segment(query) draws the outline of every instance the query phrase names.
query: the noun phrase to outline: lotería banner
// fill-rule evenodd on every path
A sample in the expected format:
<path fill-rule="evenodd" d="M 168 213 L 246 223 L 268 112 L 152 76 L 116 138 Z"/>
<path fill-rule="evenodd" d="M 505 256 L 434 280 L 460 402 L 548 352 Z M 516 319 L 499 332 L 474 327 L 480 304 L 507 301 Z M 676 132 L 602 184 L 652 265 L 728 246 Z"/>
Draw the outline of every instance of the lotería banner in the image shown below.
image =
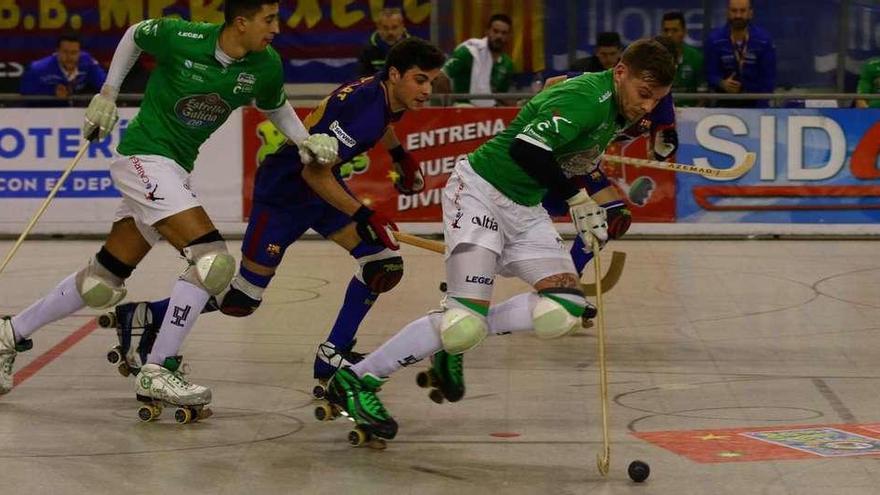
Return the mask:
<path fill-rule="evenodd" d="M 735 223 L 876 224 L 880 217 L 880 171 L 876 165 L 880 147 L 880 110 L 832 109 L 774 110 L 765 111 L 686 108 L 678 112 L 680 144 L 679 157 L 681 162 L 725 168 L 730 166 L 747 152 L 758 153 L 757 165 L 746 175 L 734 180 L 713 180 L 682 174 L 677 177 L 677 222 Z"/>

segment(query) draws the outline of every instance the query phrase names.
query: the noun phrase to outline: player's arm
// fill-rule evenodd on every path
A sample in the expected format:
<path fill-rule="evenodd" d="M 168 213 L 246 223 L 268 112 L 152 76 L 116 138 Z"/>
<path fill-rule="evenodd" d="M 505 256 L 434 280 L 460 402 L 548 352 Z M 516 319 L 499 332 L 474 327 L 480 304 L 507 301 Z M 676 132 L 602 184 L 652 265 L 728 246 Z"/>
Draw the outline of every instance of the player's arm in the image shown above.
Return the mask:
<path fill-rule="evenodd" d="M 409 195 L 418 193 L 424 190 L 425 184 L 424 178 L 418 163 L 403 147 L 395 133 L 392 125 L 389 125 L 386 130 L 381 139 L 381 143 L 389 153 L 396 176 L 394 182 L 394 186 L 400 193 Z"/>
<path fill-rule="evenodd" d="M 857 93 L 870 93 L 872 87 L 871 78 L 869 73 L 871 72 L 870 67 L 872 65 L 869 60 L 863 65 L 857 87 Z M 855 99 L 855 108 L 868 108 L 869 106 L 867 99 Z"/>

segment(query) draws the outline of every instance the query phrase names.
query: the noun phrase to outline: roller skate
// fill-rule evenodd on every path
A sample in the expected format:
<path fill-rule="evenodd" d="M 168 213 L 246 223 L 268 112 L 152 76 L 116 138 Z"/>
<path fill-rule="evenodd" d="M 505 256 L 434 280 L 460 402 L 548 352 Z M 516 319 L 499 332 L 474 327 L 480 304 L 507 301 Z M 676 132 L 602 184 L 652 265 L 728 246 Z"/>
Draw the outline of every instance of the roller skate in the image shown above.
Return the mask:
<path fill-rule="evenodd" d="M 98 317 L 98 325 L 104 328 L 115 328 L 119 343 L 111 348 L 107 353 L 107 359 L 110 364 L 116 366 L 117 370 L 122 376 L 137 375 L 150 351 L 158 333 L 158 323 L 154 324 L 153 315 L 148 302 L 137 302 L 118 305 L 113 310 Z M 132 345 L 133 337 L 141 337 L 136 348 Z"/>
<path fill-rule="evenodd" d="M 15 343 L 15 337 L 10 316 L 5 316 L 0 319 L 0 395 L 8 393 L 14 386 L 12 370 L 17 353 L 26 351 L 31 349 L 33 345 L 31 339 L 25 339 L 18 343 Z"/>
<path fill-rule="evenodd" d="M 431 357 L 431 367 L 426 371 L 419 372 L 416 377 L 417 385 L 422 388 L 430 388 L 429 398 L 436 403 L 441 404 L 445 401 L 456 402 L 462 399 L 465 393 L 465 386 L 463 374 L 463 354 L 452 355 L 442 349 Z"/>
<path fill-rule="evenodd" d="M 176 421 L 181 424 L 195 422 L 211 416 L 212 412 L 210 408 L 206 407 L 211 401 L 211 390 L 206 387 L 187 382 L 184 376 L 186 370 L 181 367 L 181 356 L 167 357 L 162 365 L 147 363 L 141 368 L 136 381 L 136 394 L 137 400 L 143 403 L 138 412 L 138 416 L 141 421 L 147 422 L 158 419 L 166 405 L 176 407 L 174 416 Z"/>
<path fill-rule="evenodd" d="M 582 322 L 582 328 L 588 329 L 593 327 L 593 319 L 597 316 L 597 311 L 596 307 L 589 302 L 585 300 L 585 307 L 584 312 L 581 318 Z"/>
<path fill-rule="evenodd" d="M 354 446 L 366 446 L 377 449 L 385 449 L 386 441 L 394 438 L 399 427 L 384 407 L 376 394 L 385 380 L 369 374 L 360 379 L 351 369 L 346 367 L 338 370 L 330 380 L 323 403 L 316 407 L 314 414 L 319 421 L 331 421 L 343 416 L 355 422 L 355 426 L 348 434 L 348 442 Z"/>
<path fill-rule="evenodd" d="M 327 341 L 319 345 L 316 355 L 314 366 L 314 377 L 318 380 L 318 384 L 313 388 L 312 392 L 314 399 L 322 399 L 326 396 L 327 383 L 336 371 L 343 367 L 348 367 L 361 361 L 367 355 L 352 350 L 358 340 L 354 339 L 346 348 L 336 348 L 333 343 Z"/>

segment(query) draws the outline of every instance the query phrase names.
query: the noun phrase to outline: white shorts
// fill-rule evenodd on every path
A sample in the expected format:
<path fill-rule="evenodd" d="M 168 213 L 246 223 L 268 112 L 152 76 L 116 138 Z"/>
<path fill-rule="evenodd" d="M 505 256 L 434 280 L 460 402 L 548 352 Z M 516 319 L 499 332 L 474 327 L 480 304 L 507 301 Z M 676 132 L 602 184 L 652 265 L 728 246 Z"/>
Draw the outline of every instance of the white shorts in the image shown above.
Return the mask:
<path fill-rule="evenodd" d="M 153 225 L 165 218 L 192 208 L 201 206 L 196 194 L 190 187 L 190 174 L 171 159 L 156 155 L 135 155 L 121 158 L 111 163 L 110 170 L 114 185 L 121 193 L 123 198 L 116 212 L 115 221 L 129 217 L 133 218 L 142 235 L 152 246 L 160 237 Z"/>
<path fill-rule="evenodd" d="M 472 244 L 484 247 L 499 255 L 499 266 L 495 269 L 502 275 L 517 275 L 518 270 L 511 270 L 512 264 L 522 261 L 541 259 L 561 261 L 559 266 L 570 267 L 569 273 L 575 273 L 573 263 L 560 235 L 556 230 L 549 215 L 542 205 L 524 206 L 509 199 L 474 171 L 465 157 L 458 162 L 444 189 L 442 201 L 445 241 L 447 245 L 446 256 L 450 255 L 458 244 Z"/>

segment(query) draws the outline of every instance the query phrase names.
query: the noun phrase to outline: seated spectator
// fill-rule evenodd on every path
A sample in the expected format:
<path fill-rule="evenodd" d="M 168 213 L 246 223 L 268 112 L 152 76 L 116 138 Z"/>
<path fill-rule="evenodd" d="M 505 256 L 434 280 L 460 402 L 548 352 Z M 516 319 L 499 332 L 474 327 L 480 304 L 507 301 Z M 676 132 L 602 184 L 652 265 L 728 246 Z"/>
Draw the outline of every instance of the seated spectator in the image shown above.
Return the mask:
<path fill-rule="evenodd" d="M 707 40 L 705 50 L 706 78 L 711 91 L 735 94 L 748 93 L 774 93 L 776 82 L 776 56 L 773 42 L 768 32 L 750 23 L 754 15 L 750 0 L 729 0 L 727 15 L 728 21 L 726 25 L 711 32 Z M 718 105 L 728 107 L 767 107 L 770 103 L 766 100 L 724 100 Z"/>
<path fill-rule="evenodd" d="M 106 78 L 106 72 L 90 54 L 81 50 L 81 43 L 76 34 L 64 34 L 59 39 L 56 53 L 32 62 L 21 78 L 20 94 L 25 95 L 37 95 L 54 96 L 64 101 L 50 102 L 38 102 L 35 106 L 49 106 L 70 105 L 68 98 L 75 94 L 93 94 L 99 92 Z"/>
<path fill-rule="evenodd" d="M 687 33 L 684 14 L 678 11 L 664 13 L 662 20 L 662 27 L 663 35 L 671 39 L 675 46 L 675 55 L 677 63 L 676 77 L 673 86 L 673 91 L 679 93 L 694 93 L 704 88 L 705 82 L 703 55 L 700 50 L 684 42 Z M 678 106 L 692 106 L 697 104 L 697 100 L 678 100 Z"/>
<path fill-rule="evenodd" d="M 490 16 L 485 37 L 469 39 L 458 46 L 447 61 L 440 76 L 435 79 L 434 91 L 441 94 L 452 92 L 477 94 L 504 93 L 509 91 L 514 73 L 513 61 L 505 51 L 511 36 L 512 24 L 511 18 L 503 13 Z M 487 107 L 496 105 L 496 100 L 481 99 L 468 102 L 475 106 Z M 516 100 L 500 100 L 503 106 L 516 106 Z"/>
<path fill-rule="evenodd" d="M 410 36 L 405 28 L 403 14 L 399 8 L 384 8 L 376 21 L 376 29 L 370 37 L 368 44 L 363 50 L 358 61 L 358 76 L 368 76 L 384 69 L 386 57 L 390 48 L 400 41 Z"/>
<path fill-rule="evenodd" d="M 602 32 L 597 35 L 595 55 L 576 60 L 571 65 L 570 70 L 582 72 L 601 72 L 613 68 L 620 60 L 623 46 L 621 42 L 621 36 L 616 32 Z"/>
<path fill-rule="evenodd" d="M 880 93 L 880 56 L 866 61 L 862 67 L 857 88 L 858 93 L 863 94 Z M 858 108 L 880 108 L 880 100 L 876 99 L 871 100 L 861 99 L 857 99 L 854 104 Z"/>

